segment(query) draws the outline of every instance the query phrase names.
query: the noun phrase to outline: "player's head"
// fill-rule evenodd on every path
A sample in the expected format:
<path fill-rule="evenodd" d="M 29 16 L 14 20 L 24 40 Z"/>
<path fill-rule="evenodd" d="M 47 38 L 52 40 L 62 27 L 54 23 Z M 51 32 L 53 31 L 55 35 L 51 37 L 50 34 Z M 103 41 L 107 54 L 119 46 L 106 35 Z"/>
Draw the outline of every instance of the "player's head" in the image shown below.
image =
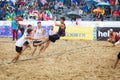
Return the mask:
<path fill-rule="evenodd" d="M 65 19 L 65 17 L 61 17 L 60 20 L 61 23 L 64 23 Z"/>
<path fill-rule="evenodd" d="M 32 29 L 27 29 L 27 33 L 29 34 L 32 34 Z"/>
<path fill-rule="evenodd" d="M 113 32 L 113 29 L 108 30 L 111 32 L 109 33 Z"/>
<path fill-rule="evenodd" d="M 27 27 L 28 29 L 32 29 L 32 25 L 29 24 Z"/>
<path fill-rule="evenodd" d="M 41 27 L 41 22 L 37 22 L 38 29 L 39 28 Z"/>

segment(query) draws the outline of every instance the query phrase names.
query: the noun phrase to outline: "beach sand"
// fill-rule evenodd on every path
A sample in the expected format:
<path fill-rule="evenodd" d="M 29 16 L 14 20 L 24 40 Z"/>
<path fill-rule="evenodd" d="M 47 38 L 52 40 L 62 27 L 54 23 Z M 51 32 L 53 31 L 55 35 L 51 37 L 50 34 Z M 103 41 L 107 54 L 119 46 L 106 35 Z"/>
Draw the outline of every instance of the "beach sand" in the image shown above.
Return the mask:
<path fill-rule="evenodd" d="M 8 64 L 4 64 L 0 65 L 0 80 L 120 80 L 120 62 L 115 70 L 110 67 L 113 66 L 114 63 L 116 59 L 117 55 L 120 50 L 120 46 L 114 47 L 109 43 L 104 41 L 68 41 L 60 40 L 55 43 L 51 43 L 49 47 L 45 52 L 41 54 L 41 58 L 34 59 L 25 61 L 20 61 L 16 63 Z M 16 54 L 15 49 L 15 44 L 14 42 L 10 43 L 6 42 L 0 42 L 0 63 L 6 62 L 7 61 L 11 61 L 12 59 L 15 55 Z M 20 60 L 22 59 L 29 58 L 33 49 L 33 47 L 31 51 L 31 49 L 26 49 L 28 50 L 24 51 L 20 58 Z M 38 47 L 38 49 L 35 55 L 36 56 L 40 47 Z M 6 39 L 5 39 L 3 40 L 8 40 Z"/>

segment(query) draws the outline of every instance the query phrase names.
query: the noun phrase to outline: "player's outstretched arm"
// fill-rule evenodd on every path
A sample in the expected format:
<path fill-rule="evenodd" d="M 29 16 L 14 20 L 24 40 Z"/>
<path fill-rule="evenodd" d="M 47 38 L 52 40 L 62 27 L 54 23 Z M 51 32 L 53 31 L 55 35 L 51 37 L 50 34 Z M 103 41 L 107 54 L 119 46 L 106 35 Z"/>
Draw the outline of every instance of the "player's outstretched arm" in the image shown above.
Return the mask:
<path fill-rule="evenodd" d="M 41 40 L 43 38 L 34 38 L 30 36 L 27 36 L 26 39 L 33 40 Z"/>
<path fill-rule="evenodd" d="M 55 26 L 62 27 L 60 28 L 64 28 L 64 25 L 63 24 L 59 24 L 56 22 L 56 18 L 55 16 L 54 22 Z"/>

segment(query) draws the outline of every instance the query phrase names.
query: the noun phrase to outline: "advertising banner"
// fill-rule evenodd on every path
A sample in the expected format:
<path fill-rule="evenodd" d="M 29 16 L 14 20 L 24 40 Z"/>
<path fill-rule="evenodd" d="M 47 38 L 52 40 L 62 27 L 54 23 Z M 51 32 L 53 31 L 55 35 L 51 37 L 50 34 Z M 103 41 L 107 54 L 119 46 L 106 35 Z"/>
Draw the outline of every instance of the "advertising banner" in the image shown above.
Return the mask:
<path fill-rule="evenodd" d="M 61 39 L 74 40 L 93 40 L 94 36 L 93 35 L 93 28 L 91 27 L 67 27 L 66 30 L 66 36 Z M 12 35 L 12 33 L 10 32 L 12 32 L 10 27 L 8 26 L 1 26 L 0 29 L 0 37 L 11 37 Z M 49 34 L 50 26 L 42 26 L 42 28 L 43 28 L 45 32 L 45 35 L 47 38 Z M 55 27 L 55 32 L 59 31 L 58 30 L 58 27 Z"/>
<path fill-rule="evenodd" d="M 12 37 L 12 31 L 10 26 L 0 26 L 0 37 Z M 50 26 L 42 26 L 42 28 L 43 28 L 45 32 L 45 36 L 48 37 L 50 28 Z M 17 34 L 20 35 L 20 33 Z"/>
<path fill-rule="evenodd" d="M 12 37 L 12 32 L 10 26 L 0 26 L 0 37 Z"/>
<path fill-rule="evenodd" d="M 114 33 L 115 31 L 120 37 L 120 27 L 97 27 L 97 36 L 96 36 L 98 41 L 103 40 L 103 41 L 108 39 L 109 37 L 109 30 L 112 29 L 113 29 Z"/>
<path fill-rule="evenodd" d="M 62 39 L 71 40 L 93 40 L 94 39 L 93 32 L 93 28 L 91 27 L 80 27 L 76 26 L 78 27 L 73 27 L 67 26 L 66 31 L 66 36 L 64 37 L 62 37 Z M 55 30 L 59 29 L 55 27 Z"/>

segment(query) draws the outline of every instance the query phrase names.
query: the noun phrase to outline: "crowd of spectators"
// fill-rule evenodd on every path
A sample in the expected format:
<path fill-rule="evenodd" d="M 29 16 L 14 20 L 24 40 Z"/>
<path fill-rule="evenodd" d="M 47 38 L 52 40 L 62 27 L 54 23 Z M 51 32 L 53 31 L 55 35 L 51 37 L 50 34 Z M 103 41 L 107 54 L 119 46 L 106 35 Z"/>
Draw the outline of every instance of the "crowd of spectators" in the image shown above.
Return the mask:
<path fill-rule="evenodd" d="M 118 19 L 116 18 L 120 16 L 120 0 L 0 0 L 0 20 L 6 20 L 10 21 L 13 20 L 14 16 L 15 18 L 16 16 L 19 21 L 28 20 L 38 20 L 45 21 L 52 20 L 54 15 L 58 14 L 58 16 L 63 14 L 64 13 L 68 14 L 66 12 L 71 11 L 78 11 L 78 15 L 91 15 L 92 13 L 93 19 L 91 20 L 99 20 L 103 21 L 104 20 L 103 18 L 107 16 L 112 17 L 114 21 Z M 102 2 L 111 4 L 109 5 L 102 5 L 96 6 L 96 4 L 101 3 L 103 3 Z M 67 8 L 67 11 L 64 12 L 64 8 Z M 98 11 L 98 12 L 92 10 L 94 10 L 97 9 Z M 62 12 L 63 13 L 59 14 L 59 13 L 61 10 Z M 99 11 L 100 9 L 101 11 L 100 13 Z"/>

